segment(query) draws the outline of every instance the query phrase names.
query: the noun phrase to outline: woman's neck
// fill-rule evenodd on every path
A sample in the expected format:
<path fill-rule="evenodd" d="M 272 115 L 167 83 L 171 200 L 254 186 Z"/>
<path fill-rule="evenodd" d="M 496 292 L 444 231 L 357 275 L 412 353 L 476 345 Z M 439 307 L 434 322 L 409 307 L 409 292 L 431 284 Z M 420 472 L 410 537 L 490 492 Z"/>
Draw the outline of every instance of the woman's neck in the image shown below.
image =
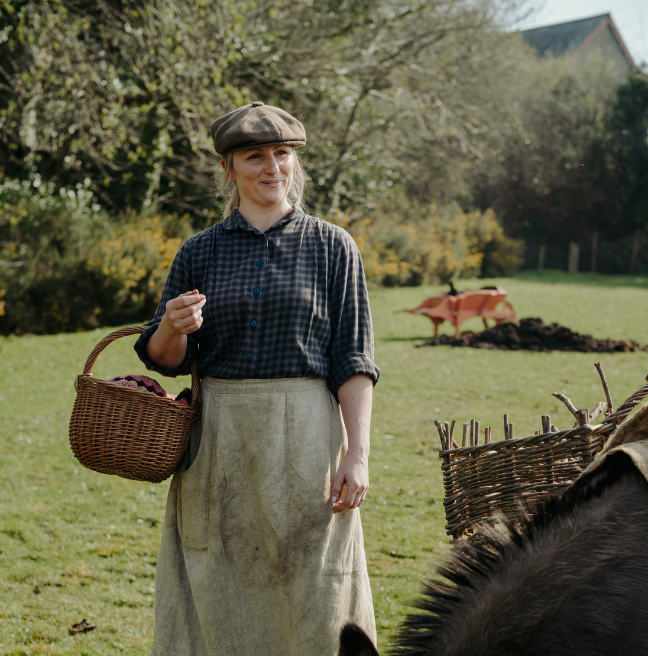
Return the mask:
<path fill-rule="evenodd" d="M 238 209 L 249 225 L 261 232 L 265 232 L 273 226 L 285 215 L 292 210 L 292 206 L 286 199 L 278 205 L 267 208 L 261 208 L 254 204 L 248 202 L 242 197 Z"/>

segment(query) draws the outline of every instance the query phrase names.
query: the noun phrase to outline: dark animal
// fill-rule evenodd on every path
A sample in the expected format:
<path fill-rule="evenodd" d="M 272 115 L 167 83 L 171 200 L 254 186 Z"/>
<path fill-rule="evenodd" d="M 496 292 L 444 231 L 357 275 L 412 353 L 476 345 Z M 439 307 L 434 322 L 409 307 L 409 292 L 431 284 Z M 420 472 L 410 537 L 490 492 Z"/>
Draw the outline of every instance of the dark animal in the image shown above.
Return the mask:
<path fill-rule="evenodd" d="M 546 504 L 521 528 L 507 527 L 507 536 L 488 535 L 483 544 L 461 543 L 454 547 L 451 562 L 438 571 L 445 580 L 428 582 L 415 606 L 419 611 L 408 615 L 392 653 L 404 656 L 641 656 L 648 654 L 648 484 L 627 455 L 617 451 L 579 484 Z M 348 624 L 341 633 L 340 656 L 377 656 L 378 652 L 360 629 Z"/>

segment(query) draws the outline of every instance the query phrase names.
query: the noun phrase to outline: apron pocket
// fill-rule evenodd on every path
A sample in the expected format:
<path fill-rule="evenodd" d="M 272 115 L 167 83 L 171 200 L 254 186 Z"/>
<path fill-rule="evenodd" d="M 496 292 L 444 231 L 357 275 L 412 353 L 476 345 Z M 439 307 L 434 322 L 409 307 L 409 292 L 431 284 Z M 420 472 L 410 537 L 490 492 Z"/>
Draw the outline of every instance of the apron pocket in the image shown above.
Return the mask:
<path fill-rule="evenodd" d="M 177 512 L 179 533 L 183 544 L 189 548 L 199 550 L 207 550 L 208 543 L 209 498 L 211 465 L 211 452 L 210 435 L 205 433 L 205 419 L 207 415 L 208 395 L 203 395 L 203 408 L 200 419 L 192 425 L 192 432 L 186 458 L 178 474 L 179 480 L 178 505 Z"/>

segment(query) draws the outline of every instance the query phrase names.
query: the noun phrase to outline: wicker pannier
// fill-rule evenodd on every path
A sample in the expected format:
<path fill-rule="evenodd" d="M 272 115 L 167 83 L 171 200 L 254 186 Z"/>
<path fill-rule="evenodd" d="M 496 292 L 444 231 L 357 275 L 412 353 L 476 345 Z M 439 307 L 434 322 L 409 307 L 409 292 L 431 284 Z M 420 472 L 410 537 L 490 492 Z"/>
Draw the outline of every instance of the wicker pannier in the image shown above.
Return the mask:
<path fill-rule="evenodd" d="M 174 473 L 185 451 L 189 438 L 191 425 L 200 413 L 199 397 L 200 381 L 197 375 L 197 361 L 193 361 L 191 367 L 191 405 L 187 406 L 175 400 L 158 396 L 152 392 L 135 390 L 92 377 L 92 370 L 98 356 L 110 343 L 119 338 L 143 333 L 146 328 L 141 326 L 121 328 L 104 337 L 89 355 L 82 374 L 77 377 L 75 384 L 77 395 L 70 421 L 69 435 L 72 452 L 84 467 L 103 473 L 112 474 L 131 479 L 156 483 L 163 481 Z"/>
<path fill-rule="evenodd" d="M 490 427 L 486 428 L 485 443 L 479 445 L 479 422 L 473 421 L 464 425 L 462 447 L 454 441 L 455 422 L 443 424 L 436 422 L 441 441 L 442 472 L 445 496 L 446 531 L 455 541 L 464 538 L 479 539 L 480 526 L 497 522 L 497 517 L 503 515 L 515 522 L 523 517 L 527 505 L 565 490 L 592 461 L 604 446 L 608 438 L 621 422 L 648 393 L 648 385 L 644 385 L 614 412 L 609 411 L 599 425 L 592 424 L 587 410 L 572 411 L 577 415 L 577 426 L 559 432 L 546 414 L 542 417 L 543 429 L 532 436 L 515 439 L 513 425 L 508 423 L 508 414 L 504 419 L 505 440 L 491 443 Z M 560 394 L 555 394 L 565 402 L 571 407 L 571 402 Z M 612 401 L 608 395 L 609 409 Z"/>

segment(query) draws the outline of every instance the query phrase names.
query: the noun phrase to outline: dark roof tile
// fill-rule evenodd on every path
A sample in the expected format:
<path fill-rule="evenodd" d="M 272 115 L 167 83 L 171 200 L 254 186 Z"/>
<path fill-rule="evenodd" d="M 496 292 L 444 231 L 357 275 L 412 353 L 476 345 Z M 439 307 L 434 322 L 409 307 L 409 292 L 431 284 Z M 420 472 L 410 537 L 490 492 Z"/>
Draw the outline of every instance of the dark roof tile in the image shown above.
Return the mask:
<path fill-rule="evenodd" d="M 536 49 L 540 56 L 559 56 L 575 52 L 600 24 L 608 18 L 610 14 L 604 14 L 593 17 L 527 30 L 520 32 L 529 45 Z"/>

